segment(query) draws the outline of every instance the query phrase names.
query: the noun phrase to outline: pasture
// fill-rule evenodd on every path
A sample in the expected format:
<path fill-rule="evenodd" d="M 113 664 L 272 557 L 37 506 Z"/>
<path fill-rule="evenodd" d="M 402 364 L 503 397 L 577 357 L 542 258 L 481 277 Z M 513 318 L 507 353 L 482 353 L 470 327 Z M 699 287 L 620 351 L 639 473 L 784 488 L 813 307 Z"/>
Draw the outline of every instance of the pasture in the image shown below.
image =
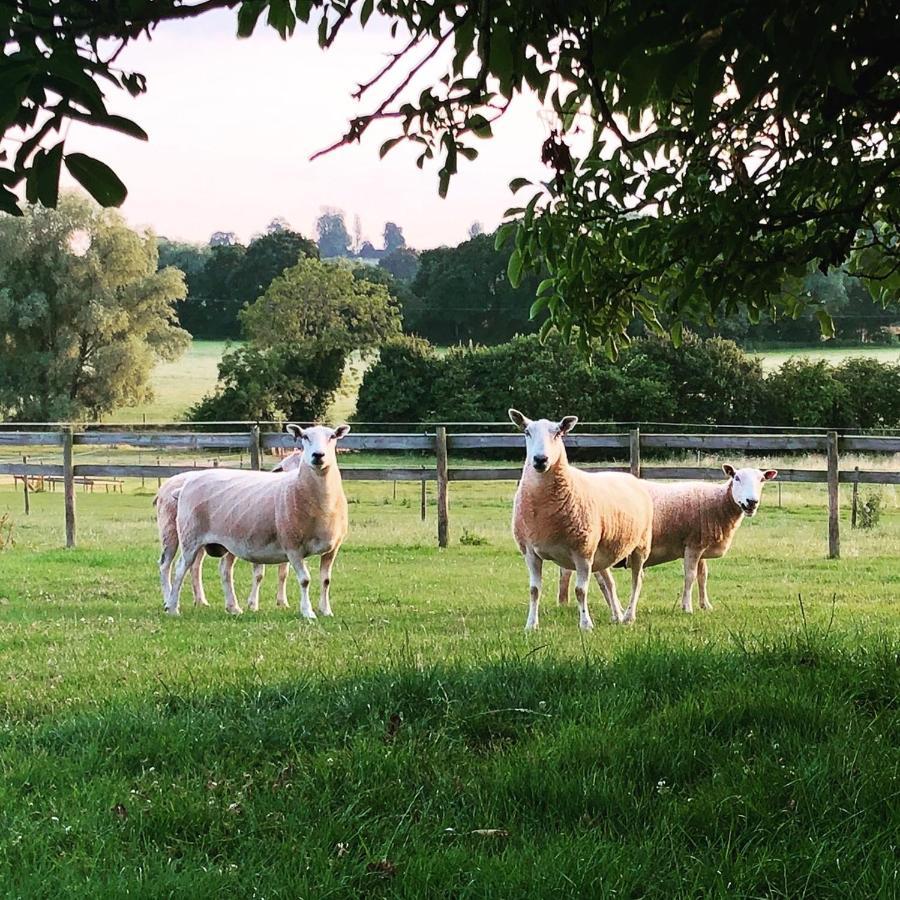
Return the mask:
<path fill-rule="evenodd" d="M 677 607 L 682 573 L 677 563 L 649 570 L 635 627 L 612 627 L 595 584 L 590 588 L 596 631 L 579 633 L 576 609 L 555 606 L 555 569 L 546 567 L 540 632 L 524 635 L 528 576 L 508 533 L 512 484 L 454 484 L 451 547 L 435 550 L 433 492 L 426 523 L 419 522 L 417 484 L 346 483 L 352 529 L 333 573 L 334 619 L 305 623 L 296 617 L 297 587 L 291 582 L 292 611 L 274 609 L 275 571 L 265 579 L 260 613 L 227 618 L 214 565 L 206 563 L 209 609 L 194 609 L 185 590 L 180 620 L 161 615 L 152 493 L 78 494 L 79 548 L 62 551 L 62 496 L 35 493 L 29 519 L 21 514 L 21 495 L 0 487 L 0 512 L 12 515 L 15 546 L 0 552 L 0 768 L 0 892 L 3 896 L 388 897 L 891 897 L 900 894 L 896 841 L 900 820 L 900 633 L 900 510 L 896 491 L 885 489 L 886 513 L 873 532 L 850 531 L 845 510 L 841 560 L 826 561 L 824 486 L 784 485 L 782 509 L 769 487 L 759 516 L 744 523 L 729 557 L 710 564 L 713 613 L 684 616 Z M 249 566 L 238 565 L 239 594 L 249 587 Z"/>

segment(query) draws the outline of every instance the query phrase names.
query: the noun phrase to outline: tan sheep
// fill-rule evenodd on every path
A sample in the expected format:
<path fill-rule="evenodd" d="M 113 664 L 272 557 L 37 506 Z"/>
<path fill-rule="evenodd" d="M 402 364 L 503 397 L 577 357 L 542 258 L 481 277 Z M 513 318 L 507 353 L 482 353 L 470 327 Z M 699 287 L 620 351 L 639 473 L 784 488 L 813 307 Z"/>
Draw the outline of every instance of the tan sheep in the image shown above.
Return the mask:
<path fill-rule="evenodd" d="M 703 482 L 648 483 L 654 507 L 652 549 L 644 566 L 652 566 L 680 559 L 684 560 L 684 576 L 682 607 L 685 612 L 692 613 L 692 594 L 694 582 L 698 582 L 700 608 L 707 610 L 713 609 L 707 594 L 708 559 L 723 557 L 729 549 L 735 533 L 745 516 L 754 516 L 758 508 L 763 485 L 777 476 L 777 470 L 762 471 L 755 468 L 736 469 L 726 464 L 722 469 L 730 479 L 724 484 L 711 484 Z M 559 603 L 567 603 L 571 569 L 560 572 Z M 626 565 L 624 559 L 616 565 Z"/>
<path fill-rule="evenodd" d="M 580 614 L 580 627 L 585 630 L 593 628 L 587 602 L 587 586 L 592 570 L 608 602 L 613 622 L 633 621 L 640 591 L 644 561 L 651 550 L 652 502 L 645 485 L 631 475 L 620 473 L 588 474 L 569 465 L 563 439 L 577 423 L 576 416 L 566 416 L 559 423 L 543 419 L 532 422 L 517 410 L 509 409 L 509 417 L 526 435 L 526 460 L 515 498 L 513 513 L 513 534 L 526 562 L 530 576 L 530 606 L 525 628 L 530 631 L 538 627 L 542 566 L 545 560 L 576 571 L 576 593 Z M 623 616 L 609 567 L 624 556 L 632 563 L 632 589 L 629 607 Z"/>
<path fill-rule="evenodd" d="M 176 524 L 178 497 L 186 481 L 199 472 L 184 472 L 170 478 L 162 485 L 153 501 L 156 508 L 158 529 L 162 550 L 159 562 L 160 576 L 164 605 L 171 589 L 171 572 L 179 544 Z M 191 568 L 192 591 L 195 606 L 208 606 L 202 580 L 202 563 L 206 555 L 205 550 L 201 550 Z M 258 610 L 259 592 L 265 573 L 265 566 L 253 565 L 254 576 L 247 607 L 252 611 Z M 288 606 L 286 589 L 287 563 L 279 566 L 276 599 L 277 607 L 283 608 Z M 298 468 L 303 455 L 298 451 L 294 451 L 279 462 L 271 471 L 275 472 L 290 471 Z M 240 612 L 239 608 L 228 611 Z"/>
<path fill-rule="evenodd" d="M 321 555 L 320 577 L 322 589 L 319 610 L 322 615 L 331 616 L 329 591 L 332 565 L 347 532 L 347 503 L 336 459 L 336 441 L 350 431 L 344 424 L 335 429 L 319 426 L 305 429 L 289 424 L 287 430 L 302 442 L 302 462 L 295 472 L 274 477 L 266 472 L 214 469 L 191 475 L 178 496 L 177 531 L 182 550 L 166 605 L 166 612 L 178 614 L 179 597 L 184 578 L 201 550 L 221 557 L 220 570 L 228 608 L 237 612 L 232 573 L 235 557 L 259 564 L 292 563 L 301 587 L 300 615 L 312 619 L 316 617 L 309 600 L 309 573 L 305 561 L 308 556 Z"/>

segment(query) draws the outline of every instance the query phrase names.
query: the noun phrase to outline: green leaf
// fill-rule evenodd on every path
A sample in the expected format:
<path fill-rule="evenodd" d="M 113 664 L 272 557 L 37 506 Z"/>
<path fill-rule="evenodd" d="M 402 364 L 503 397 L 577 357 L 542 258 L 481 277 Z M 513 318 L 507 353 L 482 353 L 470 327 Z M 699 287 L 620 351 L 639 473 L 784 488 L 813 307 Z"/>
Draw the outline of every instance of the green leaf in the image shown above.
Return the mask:
<path fill-rule="evenodd" d="M 26 186 L 26 195 L 28 200 L 33 203 L 38 201 L 47 207 L 55 207 L 58 199 L 59 181 L 63 147 L 63 142 L 61 141 L 48 151 L 41 151 L 36 155 L 28 174 Z"/>
<path fill-rule="evenodd" d="M 121 116 L 115 115 L 99 115 L 97 116 L 92 116 L 90 124 L 108 128 L 144 141 L 148 140 L 148 134 L 136 123 L 131 120 Z"/>
<path fill-rule="evenodd" d="M 834 322 L 830 314 L 825 309 L 820 309 L 816 311 L 816 316 L 819 322 L 821 331 L 824 337 L 828 339 L 833 338 L 835 334 Z"/>
<path fill-rule="evenodd" d="M 492 135 L 492 130 L 489 122 L 482 114 L 474 114 L 465 121 L 465 128 L 473 132 L 477 137 L 484 138 L 490 138 Z"/>
<path fill-rule="evenodd" d="M 508 278 L 512 287 L 516 288 L 520 284 L 523 267 L 523 259 L 520 251 L 517 247 L 512 253 L 509 260 L 507 270 Z"/>
<path fill-rule="evenodd" d="M 536 318 L 547 306 L 547 297 L 538 297 L 533 303 L 530 308 L 529 319 L 532 320 Z"/>
<path fill-rule="evenodd" d="M 438 190 L 440 198 L 446 198 L 448 191 L 450 179 L 450 172 L 444 168 L 439 171 L 439 185 Z"/>
<path fill-rule="evenodd" d="M 531 181 L 526 178 L 520 177 L 512 180 L 509 184 L 509 190 L 514 194 L 522 188 L 531 184 Z"/>
<path fill-rule="evenodd" d="M 13 192 L 4 187 L 0 186 L 0 211 L 18 217 L 24 216 L 18 204 L 18 198 Z"/>
<path fill-rule="evenodd" d="M 127 188 L 111 168 L 101 161 L 82 153 L 71 153 L 65 155 L 66 167 L 73 177 L 104 207 L 120 206 L 127 195 Z"/>
<path fill-rule="evenodd" d="M 495 250 L 500 250 L 506 242 L 509 236 L 513 233 L 517 226 L 517 223 L 513 222 L 506 222 L 501 225 L 497 231 L 494 244 L 495 246 Z"/>
<path fill-rule="evenodd" d="M 670 327 L 670 335 L 673 345 L 676 349 L 681 347 L 683 335 L 683 324 L 681 321 L 677 321 Z"/>
<path fill-rule="evenodd" d="M 379 153 L 379 158 L 384 158 L 387 153 L 397 145 L 404 140 L 404 136 L 393 138 L 384 142 L 381 147 Z"/>
<path fill-rule="evenodd" d="M 360 22 L 363 27 L 366 25 L 374 10 L 374 0 L 364 0 L 360 14 Z"/>
<path fill-rule="evenodd" d="M 245 38 L 252 35 L 261 14 L 265 8 L 265 2 L 262 0 L 246 0 L 242 4 L 238 12 L 237 23 L 237 35 L 241 38 Z"/>

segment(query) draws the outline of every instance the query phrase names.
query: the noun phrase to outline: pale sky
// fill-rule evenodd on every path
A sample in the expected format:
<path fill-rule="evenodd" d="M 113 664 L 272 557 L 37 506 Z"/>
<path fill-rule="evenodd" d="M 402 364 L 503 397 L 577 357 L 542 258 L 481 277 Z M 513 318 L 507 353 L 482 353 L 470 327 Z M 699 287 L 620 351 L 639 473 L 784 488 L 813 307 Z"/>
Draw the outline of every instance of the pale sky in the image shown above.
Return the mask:
<path fill-rule="evenodd" d="M 472 163 L 460 159 L 460 172 L 452 181 L 447 199 L 438 197 L 436 167 L 416 169 L 414 148 L 401 145 L 380 161 L 378 154 L 382 141 L 396 133 L 396 122 L 374 125 L 361 144 L 342 148 L 312 163 L 308 157 L 343 135 L 351 115 L 369 111 L 376 97 L 357 105 L 350 96 L 355 87 L 378 71 L 393 43 L 383 24 L 348 28 L 331 50 L 321 51 L 311 28 L 299 28 L 285 43 L 263 23 L 250 40 L 235 38 L 235 13 L 221 12 L 157 28 L 152 39 L 133 43 L 118 59 L 123 69 L 140 71 L 148 77 L 148 93 L 136 99 L 112 89 L 107 97 L 110 111 L 133 118 L 151 135 L 146 143 L 107 130 L 72 124 L 65 149 L 90 153 L 110 164 L 127 184 L 130 193 L 121 210 L 133 226 L 147 226 L 168 237 L 204 243 L 215 230 L 233 231 L 245 242 L 277 215 L 286 218 L 294 228 L 311 237 L 315 219 L 324 205 L 344 210 L 351 234 L 356 213 L 361 217 L 364 236 L 380 247 L 384 221 L 400 223 L 410 246 L 424 248 L 464 241 L 469 225 L 477 219 L 489 231 L 495 228 L 506 208 L 516 204 L 507 187 L 512 177 L 546 177 L 538 155 L 549 129 L 534 96 L 519 98 L 496 128 L 493 140 L 476 142 L 481 155 Z M 432 79 L 444 73 L 443 64 L 429 74 Z"/>

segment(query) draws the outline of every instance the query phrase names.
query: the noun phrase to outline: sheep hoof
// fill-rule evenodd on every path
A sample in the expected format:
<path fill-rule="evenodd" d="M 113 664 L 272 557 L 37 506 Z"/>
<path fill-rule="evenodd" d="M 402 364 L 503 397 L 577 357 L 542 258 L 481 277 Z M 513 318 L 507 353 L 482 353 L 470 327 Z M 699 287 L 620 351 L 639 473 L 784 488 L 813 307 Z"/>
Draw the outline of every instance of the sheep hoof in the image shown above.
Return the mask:
<path fill-rule="evenodd" d="M 536 631 L 538 628 L 538 624 L 535 622 L 528 622 L 525 626 L 525 632 L 528 633 Z"/>
<path fill-rule="evenodd" d="M 633 624 L 636 620 L 636 616 L 630 613 L 626 613 L 623 618 L 622 621 L 623 624 Z"/>
<path fill-rule="evenodd" d="M 307 612 L 301 612 L 301 617 L 307 620 L 311 621 L 316 620 L 317 617 L 314 611 L 310 610 Z"/>
<path fill-rule="evenodd" d="M 254 604 L 248 604 L 248 608 L 247 606 L 248 611 L 253 612 L 258 612 L 259 608 L 259 607 L 258 603 Z"/>
<path fill-rule="evenodd" d="M 194 605 L 198 607 L 208 607 L 209 605 L 208 601 L 204 598 L 194 599 Z"/>
<path fill-rule="evenodd" d="M 593 621 L 589 619 L 580 621 L 580 628 L 585 631 L 593 630 L 594 626 Z"/>
<path fill-rule="evenodd" d="M 237 616 L 242 614 L 244 612 L 239 606 L 236 605 L 232 606 L 226 606 L 226 613 Z"/>
<path fill-rule="evenodd" d="M 174 616 L 180 616 L 180 610 L 177 606 L 173 607 L 165 606 L 164 610 L 167 615 Z"/>
<path fill-rule="evenodd" d="M 285 609 L 289 607 L 289 602 L 285 599 L 278 599 L 276 603 L 277 608 Z"/>
<path fill-rule="evenodd" d="M 320 606 L 319 611 L 319 615 L 326 617 L 333 617 L 333 613 L 330 607 L 326 609 L 322 609 Z"/>

